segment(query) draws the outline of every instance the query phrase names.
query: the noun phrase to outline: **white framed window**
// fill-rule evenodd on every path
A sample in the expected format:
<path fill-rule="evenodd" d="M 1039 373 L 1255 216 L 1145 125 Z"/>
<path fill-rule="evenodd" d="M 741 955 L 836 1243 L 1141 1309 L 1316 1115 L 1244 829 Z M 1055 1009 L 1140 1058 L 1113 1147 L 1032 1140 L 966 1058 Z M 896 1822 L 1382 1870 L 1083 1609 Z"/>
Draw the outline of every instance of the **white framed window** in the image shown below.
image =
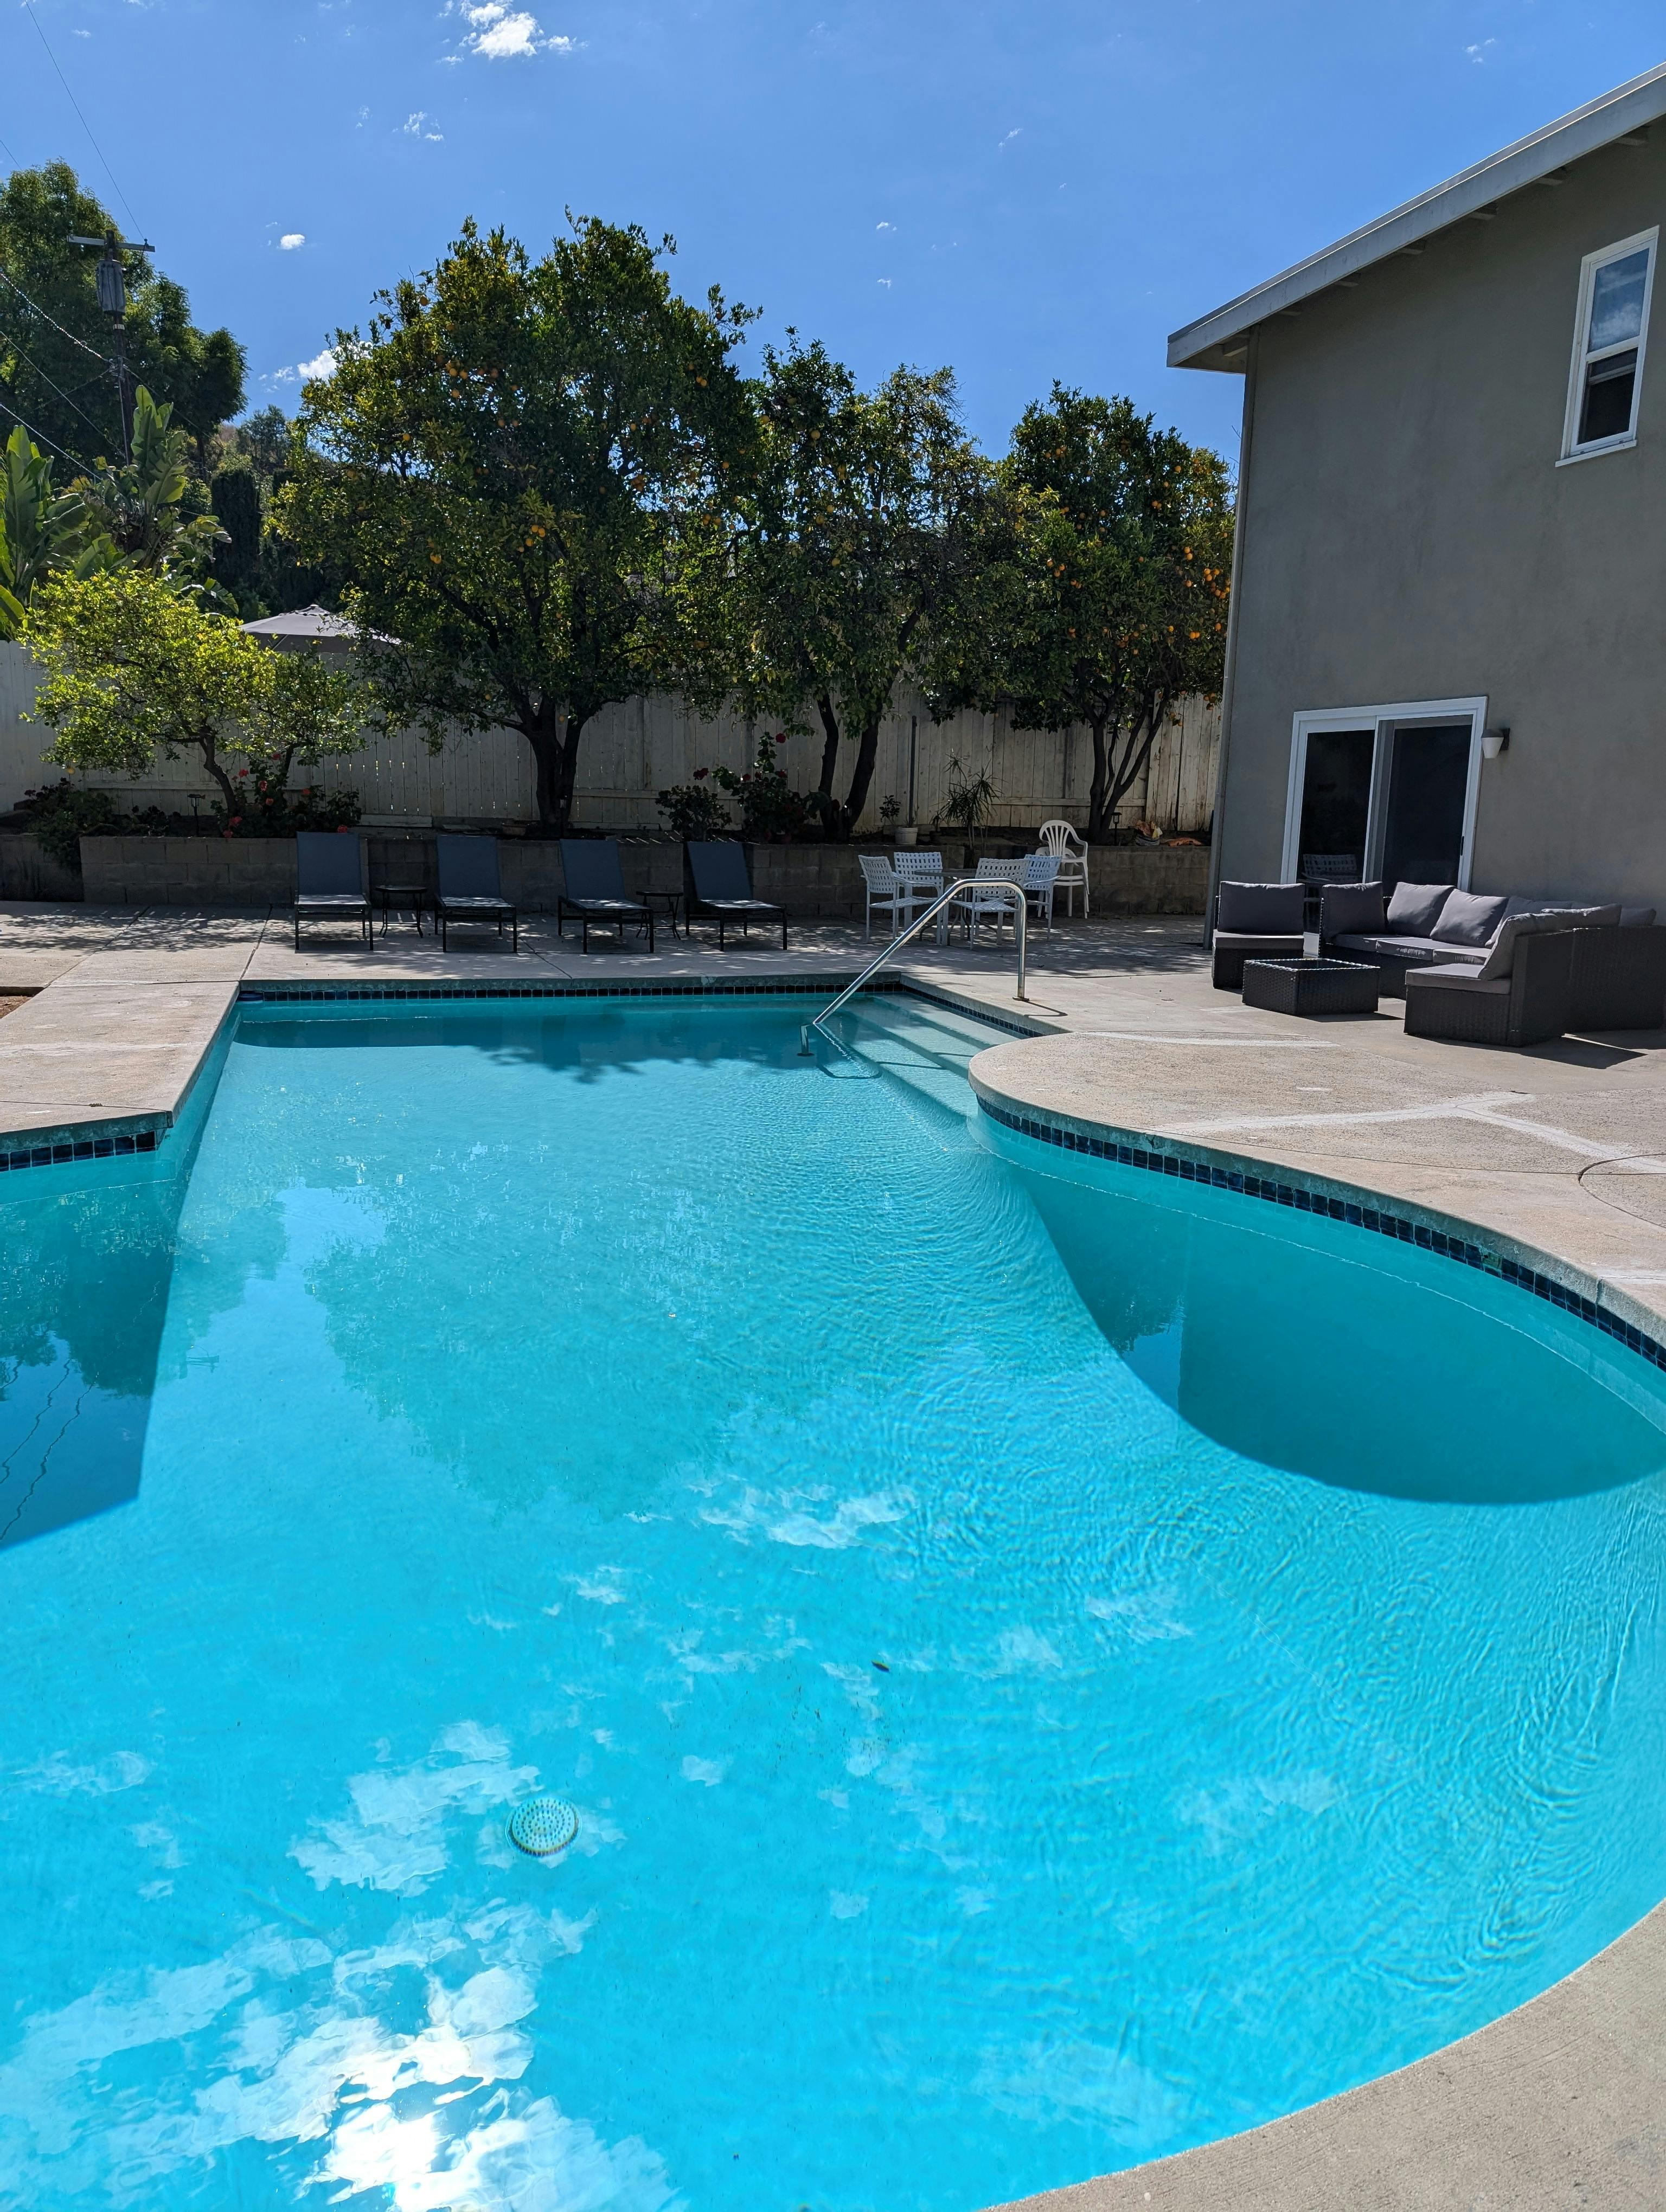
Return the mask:
<path fill-rule="evenodd" d="M 1586 255 L 1581 267 L 1574 344 L 1561 460 L 1578 460 L 1634 444 L 1659 227 Z"/>

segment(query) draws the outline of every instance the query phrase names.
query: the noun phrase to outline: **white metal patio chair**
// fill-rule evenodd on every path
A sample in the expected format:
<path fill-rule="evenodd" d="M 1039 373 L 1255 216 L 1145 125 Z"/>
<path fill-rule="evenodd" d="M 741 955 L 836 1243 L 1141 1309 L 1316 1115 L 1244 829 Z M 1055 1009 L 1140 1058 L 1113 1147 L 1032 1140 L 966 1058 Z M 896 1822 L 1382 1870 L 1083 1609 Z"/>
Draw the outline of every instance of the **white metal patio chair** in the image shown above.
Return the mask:
<path fill-rule="evenodd" d="M 934 849 L 917 850 L 910 851 L 898 850 L 892 864 L 898 876 L 925 894 L 925 902 L 939 895 L 944 887 L 944 862 L 941 852 Z"/>
<path fill-rule="evenodd" d="M 1003 922 L 1012 922 L 1016 933 L 1013 902 L 1010 897 L 982 890 L 980 887 L 999 884 L 1023 885 L 1030 856 L 1017 860 L 987 859 L 978 861 L 975 878 L 964 879 L 962 890 L 948 911 L 965 923 L 968 945 L 975 942 L 983 918 L 994 916 L 999 946 Z"/>
<path fill-rule="evenodd" d="M 928 894 L 900 875 L 891 860 L 882 855 L 858 854 L 866 893 L 865 937 L 871 937 L 873 915 L 876 908 L 889 918 L 891 935 L 895 935 L 899 926 L 913 920 L 917 908 L 928 903 Z"/>
<path fill-rule="evenodd" d="M 1055 889 L 1068 896 L 1067 913 L 1073 918 L 1073 898 L 1078 888 L 1082 892 L 1084 918 L 1091 914 L 1086 843 L 1073 825 L 1060 817 L 1043 823 L 1039 832 L 1039 852 L 1056 854 L 1061 860 Z"/>

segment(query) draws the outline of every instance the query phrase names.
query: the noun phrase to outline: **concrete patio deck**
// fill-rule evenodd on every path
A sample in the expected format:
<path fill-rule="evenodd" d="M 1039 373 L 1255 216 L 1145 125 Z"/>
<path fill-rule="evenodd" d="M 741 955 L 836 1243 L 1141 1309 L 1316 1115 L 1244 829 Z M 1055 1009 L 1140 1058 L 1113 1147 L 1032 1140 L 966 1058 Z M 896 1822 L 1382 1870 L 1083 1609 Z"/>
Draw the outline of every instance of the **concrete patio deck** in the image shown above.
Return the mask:
<path fill-rule="evenodd" d="M 1383 1196 L 1420 1222 L 1459 1225 L 1666 1341 L 1666 1031 L 1576 1039 L 1515 1052 L 1407 1038 L 1395 1000 L 1372 1017 L 1296 1019 L 1255 1011 L 1211 988 L 1195 919 L 1078 924 L 1032 938 L 1029 1003 L 1014 1005 L 1012 952 L 927 946 L 905 952 L 897 972 L 922 988 L 1036 1030 L 978 1056 L 973 1079 L 987 1103 L 1066 1129 L 1150 1141 L 1190 1160 L 1271 1169 L 1314 1191 Z M 1660 2208 L 1666 2199 L 1666 1905 L 1535 2002 L 1416 2065 L 1267 2127 L 1174 2158 L 1026 2200 L 1027 2212 L 1424 2212 L 1424 2208 Z M 830 991 L 854 975 L 872 949 L 848 927 L 795 927 L 788 952 L 760 939 L 721 953 L 703 939 L 657 952 L 581 951 L 540 918 L 523 927 L 519 957 L 493 939 L 447 954 L 399 925 L 374 949 L 314 937 L 296 954 L 287 915 L 0 907 L 0 994 L 37 993 L 0 1024 L 0 1152 L 25 1137 L 125 1127 L 165 1129 L 244 985 L 595 986 L 796 981 Z"/>

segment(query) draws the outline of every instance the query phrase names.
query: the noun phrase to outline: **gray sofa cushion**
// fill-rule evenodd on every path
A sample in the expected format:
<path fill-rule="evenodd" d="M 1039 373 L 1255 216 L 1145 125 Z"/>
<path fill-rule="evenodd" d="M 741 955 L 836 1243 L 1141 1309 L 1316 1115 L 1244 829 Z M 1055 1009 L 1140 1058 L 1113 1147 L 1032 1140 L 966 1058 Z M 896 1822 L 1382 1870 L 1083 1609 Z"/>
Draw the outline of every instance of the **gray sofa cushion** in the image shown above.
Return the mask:
<path fill-rule="evenodd" d="M 1390 933 L 1420 938 L 1430 937 L 1444 902 L 1455 886 L 1449 884 L 1421 884 L 1398 883 L 1389 898 L 1386 913 L 1386 927 Z"/>
<path fill-rule="evenodd" d="M 1377 881 L 1346 884 L 1327 884 L 1322 890 L 1321 911 L 1321 937 L 1337 937 L 1344 932 L 1378 932 L 1384 927 L 1385 904 L 1383 883 Z"/>
<path fill-rule="evenodd" d="M 1561 911 L 1541 909 L 1508 916 L 1479 972 L 1481 980 L 1488 982 L 1509 977 L 1512 972 L 1516 942 L 1523 936 L 1590 927 L 1584 915 L 1592 910 L 1566 909 Z"/>
<path fill-rule="evenodd" d="M 1219 930 L 1255 934 L 1302 934 L 1305 886 L 1302 884 L 1264 884 L 1221 882 L 1215 923 Z"/>
<path fill-rule="evenodd" d="M 1525 914 L 1572 914 L 1579 917 L 1582 926 L 1611 926 L 1623 920 L 1622 909 L 1614 902 L 1597 902 L 1571 896 L 1558 896 L 1551 895 L 1515 895 L 1505 901 L 1505 919 Z M 1649 909 L 1625 910 L 1642 914 Z"/>
<path fill-rule="evenodd" d="M 1472 958 L 1478 966 L 1484 955 L 1481 948 L 1470 949 L 1429 938 L 1406 937 L 1383 933 L 1356 933 L 1342 934 L 1333 940 L 1338 947 L 1411 963 L 1444 962 Z"/>
<path fill-rule="evenodd" d="M 1507 901 L 1504 896 L 1482 896 L 1456 889 L 1449 894 L 1429 934 L 1437 940 L 1464 946 L 1481 947 L 1488 945 L 1505 919 Z"/>
<path fill-rule="evenodd" d="M 1408 972 L 1407 985 L 1408 993 L 1414 988 L 1457 988 L 1492 995 L 1508 994 L 1511 987 L 1510 977 L 1484 978 L 1477 966 L 1467 963 L 1446 963 L 1414 969 Z"/>
<path fill-rule="evenodd" d="M 1621 907 L 1619 921 L 1622 927 L 1651 927 L 1655 923 L 1657 909 L 1651 907 Z"/>

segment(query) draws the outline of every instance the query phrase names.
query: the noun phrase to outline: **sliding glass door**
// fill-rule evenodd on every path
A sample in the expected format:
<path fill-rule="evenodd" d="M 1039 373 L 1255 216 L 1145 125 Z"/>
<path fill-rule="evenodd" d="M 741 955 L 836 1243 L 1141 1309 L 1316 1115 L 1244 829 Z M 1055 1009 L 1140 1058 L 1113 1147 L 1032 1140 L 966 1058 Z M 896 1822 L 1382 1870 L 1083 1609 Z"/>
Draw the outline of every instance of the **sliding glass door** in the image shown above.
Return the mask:
<path fill-rule="evenodd" d="M 1298 714 L 1293 730 L 1282 866 L 1283 879 L 1316 882 L 1371 879 L 1468 884 L 1487 699 L 1481 698 L 1407 703 Z"/>

